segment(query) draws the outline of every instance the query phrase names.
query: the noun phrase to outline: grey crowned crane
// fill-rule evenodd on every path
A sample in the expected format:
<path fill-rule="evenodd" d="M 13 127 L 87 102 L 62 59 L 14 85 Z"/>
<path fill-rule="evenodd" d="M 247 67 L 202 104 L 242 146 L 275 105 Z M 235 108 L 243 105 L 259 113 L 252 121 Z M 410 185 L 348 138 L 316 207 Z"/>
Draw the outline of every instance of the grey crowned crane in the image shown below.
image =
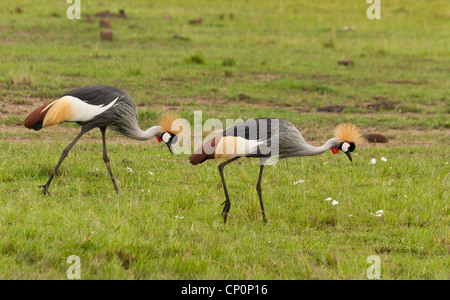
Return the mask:
<path fill-rule="evenodd" d="M 139 127 L 137 107 L 131 96 L 124 91 L 116 87 L 100 85 L 94 85 L 78 88 L 70 91 L 55 100 L 42 105 L 34 111 L 26 118 L 24 123 L 25 127 L 39 131 L 37 130 L 64 122 L 75 122 L 81 125 L 81 131 L 71 143 L 64 150 L 58 162 L 46 184 L 41 186 L 44 194 L 48 194 L 50 185 L 59 168 L 71 149 L 80 138 L 86 133 L 95 128 L 99 128 L 102 134 L 103 148 L 103 158 L 108 170 L 116 192 L 119 193 L 115 178 L 112 172 L 108 155 L 106 149 L 106 127 L 111 126 L 111 130 L 119 133 L 136 140 L 143 141 L 155 137 L 159 142 L 164 141 L 172 153 L 172 143 L 176 143 L 176 136 L 177 132 L 171 132 L 171 123 L 179 117 L 174 114 L 167 114 L 160 117 L 158 124 L 144 131 Z"/>
<path fill-rule="evenodd" d="M 330 149 L 335 154 L 342 150 L 352 162 L 351 152 L 355 150 L 355 144 L 362 142 L 361 134 L 358 128 L 354 125 L 350 123 L 344 123 L 340 124 L 335 128 L 334 133 L 335 137 L 330 139 L 324 144 L 318 147 L 313 146 L 307 143 L 294 125 L 286 120 L 271 118 L 266 118 L 262 119 L 251 119 L 231 127 L 227 129 L 213 138 L 206 141 L 190 156 L 190 164 L 197 165 L 209 159 L 226 159 L 218 167 L 221 178 L 226 200 L 221 204 L 224 205 L 222 214 L 225 224 L 230 210 L 231 204 L 224 178 L 223 170 L 225 166 L 242 157 L 251 157 L 260 158 L 260 170 L 256 188 L 260 203 L 262 213 L 263 221 L 266 222 L 265 210 L 263 204 L 261 183 L 264 165 L 271 164 L 279 159 L 301 156 L 308 156 L 319 155 Z"/>

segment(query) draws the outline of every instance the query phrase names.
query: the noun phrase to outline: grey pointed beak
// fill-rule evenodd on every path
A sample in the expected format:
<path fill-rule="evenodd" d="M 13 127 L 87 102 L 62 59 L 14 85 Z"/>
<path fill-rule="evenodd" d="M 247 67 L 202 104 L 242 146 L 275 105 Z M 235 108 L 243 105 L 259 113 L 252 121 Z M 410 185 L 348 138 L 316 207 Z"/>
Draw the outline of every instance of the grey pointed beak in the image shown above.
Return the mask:
<path fill-rule="evenodd" d="M 166 144 L 168 147 L 171 154 L 173 155 L 173 152 L 172 147 L 170 143 L 170 142 Z"/>
<path fill-rule="evenodd" d="M 352 158 L 350 152 L 347 152 L 345 153 L 351 162 L 352 162 Z"/>

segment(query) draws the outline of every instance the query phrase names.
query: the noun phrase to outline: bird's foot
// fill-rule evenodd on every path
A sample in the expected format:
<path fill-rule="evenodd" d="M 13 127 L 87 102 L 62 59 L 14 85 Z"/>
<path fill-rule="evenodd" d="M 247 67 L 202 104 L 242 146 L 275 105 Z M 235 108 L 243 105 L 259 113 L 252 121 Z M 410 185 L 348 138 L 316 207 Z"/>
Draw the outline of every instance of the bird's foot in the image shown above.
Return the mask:
<path fill-rule="evenodd" d="M 46 195 L 50 195 L 48 188 L 49 188 L 49 185 L 46 184 L 44 185 L 37 186 L 43 189 L 43 194 Z"/>
<path fill-rule="evenodd" d="M 266 214 L 265 216 L 265 211 L 262 211 L 263 223 L 267 223 Z"/>
<path fill-rule="evenodd" d="M 226 224 L 228 213 L 229 212 L 224 212 L 224 210 L 221 214 L 223 218 L 225 224 Z"/>
<path fill-rule="evenodd" d="M 225 205 L 223 210 L 221 214 L 224 220 L 224 223 L 226 223 L 228 214 L 230 210 L 231 206 L 231 202 L 228 200 L 224 201 L 221 205 Z"/>

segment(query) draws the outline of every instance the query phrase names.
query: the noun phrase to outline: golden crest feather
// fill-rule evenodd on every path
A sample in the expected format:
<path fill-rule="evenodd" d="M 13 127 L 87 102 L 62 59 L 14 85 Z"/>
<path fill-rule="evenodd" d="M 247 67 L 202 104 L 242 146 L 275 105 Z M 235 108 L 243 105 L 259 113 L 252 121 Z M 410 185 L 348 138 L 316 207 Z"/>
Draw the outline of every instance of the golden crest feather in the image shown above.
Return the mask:
<path fill-rule="evenodd" d="M 356 144 L 361 144 L 363 141 L 362 134 L 359 128 L 355 125 L 351 123 L 347 122 L 346 123 L 342 123 L 336 126 L 335 130 L 334 131 L 334 136 L 340 140 L 343 141 L 352 142 Z"/>
<path fill-rule="evenodd" d="M 176 113 L 172 112 L 167 112 L 159 117 L 157 121 L 158 125 L 165 131 L 167 131 L 177 135 L 181 132 L 183 128 L 176 128 L 180 126 L 175 126 L 172 128 L 173 123 L 177 120 L 181 120 L 181 116 Z"/>

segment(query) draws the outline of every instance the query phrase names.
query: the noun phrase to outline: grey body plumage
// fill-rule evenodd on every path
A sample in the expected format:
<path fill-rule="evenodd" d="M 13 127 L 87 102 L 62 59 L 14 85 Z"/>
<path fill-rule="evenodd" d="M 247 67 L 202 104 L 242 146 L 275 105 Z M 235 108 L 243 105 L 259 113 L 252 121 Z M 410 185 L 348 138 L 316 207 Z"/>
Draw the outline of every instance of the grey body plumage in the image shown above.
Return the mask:
<path fill-rule="evenodd" d="M 87 86 L 70 91 L 63 95 L 73 96 L 89 104 L 99 106 L 108 104 L 115 100 L 116 100 L 115 104 L 110 108 L 104 112 L 85 122 L 77 122 L 87 131 L 97 127 L 110 126 L 110 130 L 115 131 L 129 137 L 136 135 L 136 132 L 139 132 L 140 128 L 138 124 L 138 114 L 137 107 L 132 97 L 127 93 L 119 88 L 110 86 L 95 85 L 93 86 Z"/>
<path fill-rule="evenodd" d="M 223 136 L 238 136 L 250 140 L 262 142 L 258 147 L 257 153 L 246 155 L 246 157 L 259 157 L 266 158 L 272 156 L 259 149 L 264 148 L 268 149 L 273 146 L 276 147 L 275 151 L 279 159 L 283 159 L 291 157 L 302 156 L 311 156 L 320 154 L 334 147 L 338 147 L 340 142 L 339 139 L 333 138 L 328 141 L 322 147 L 316 147 L 307 143 L 297 128 L 290 122 L 284 119 L 272 118 L 263 118 L 259 119 L 251 119 L 231 127 L 227 129 L 223 132 Z"/>

